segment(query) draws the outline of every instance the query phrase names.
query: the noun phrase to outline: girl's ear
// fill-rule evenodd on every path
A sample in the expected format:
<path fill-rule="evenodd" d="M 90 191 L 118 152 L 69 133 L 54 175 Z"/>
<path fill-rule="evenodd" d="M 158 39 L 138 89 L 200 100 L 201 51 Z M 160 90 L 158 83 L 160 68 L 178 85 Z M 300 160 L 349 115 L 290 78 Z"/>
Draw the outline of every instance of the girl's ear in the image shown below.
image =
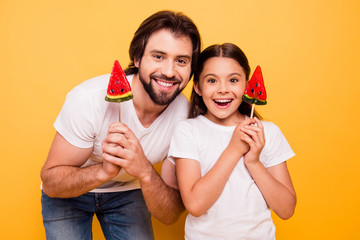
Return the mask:
<path fill-rule="evenodd" d="M 196 93 L 200 96 L 201 96 L 201 91 L 199 87 L 199 83 L 197 82 L 198 83 L 194 83 L 194 89 Z"/>

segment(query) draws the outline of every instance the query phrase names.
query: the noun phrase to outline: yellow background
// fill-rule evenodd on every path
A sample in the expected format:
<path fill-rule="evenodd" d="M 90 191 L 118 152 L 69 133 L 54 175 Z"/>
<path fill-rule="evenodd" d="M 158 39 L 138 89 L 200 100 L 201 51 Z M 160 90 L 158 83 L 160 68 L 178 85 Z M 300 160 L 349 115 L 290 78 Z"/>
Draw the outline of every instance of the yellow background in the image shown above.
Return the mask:
<path fill-rule="evenodd" d="M 259 112 L 267 119 L 273 121 L 281 128 L 297 155 L 288 164 L 298 196 L 298 203 L 294 217 L 285 222 L 274 216 L 278 239 L 359 239 L 360 192 L 359 175 L 359 149 L 360 39 L 360 2 L 356 0 L 306 0 L 298 1 L 278 0 L 268 1 L 228 0 L 184 1 L 162 0 L 143 1 L 89 0 L 38 1 L 0 0 L 0 96 L 1 172 L 0 176 L 1 196 L 0 239 L 46 239 L 42 223 L 40 199 L 40 169 L 45 160 L 55 131 L 52 125 L 69 90 L 86 79 L 110 72 L 114 58 L 124 65 L 128 63 L 128 47 L 134 33 L 141 21 L 158 10 L 169 9 L 184 12 L 195 21 L 201 32 L 204 46 L 215 43 L 232 42 L 241 47 L 248 56 L 252 69 L 261 64 L 268 93 L 268 105 L 258 107 Z M 155 239 L 183 239 L 184 216 L 173 226 L 166 226 L 154 220 Z M 94 221 L 94 239 L 103 239 L 99 224 Z M 189 96 L 190 84 L 184 93 Z"/>

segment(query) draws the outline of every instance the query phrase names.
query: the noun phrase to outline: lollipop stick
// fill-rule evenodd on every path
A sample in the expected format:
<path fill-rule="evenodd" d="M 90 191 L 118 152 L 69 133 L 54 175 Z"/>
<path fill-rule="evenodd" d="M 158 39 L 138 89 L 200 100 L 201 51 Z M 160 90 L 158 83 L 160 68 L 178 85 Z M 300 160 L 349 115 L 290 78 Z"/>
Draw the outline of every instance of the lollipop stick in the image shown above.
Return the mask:
<path fill-rule="evenodd" d="M 121 122 L 121 115 L 120 102 L 118 103 L 119 107 L 119 122 Z"/>
<path fill-rule="evenodd" d="M 250 118 L 253 118 L 254 110 L 255 104 L 252 104 L 252 106 Z"/>

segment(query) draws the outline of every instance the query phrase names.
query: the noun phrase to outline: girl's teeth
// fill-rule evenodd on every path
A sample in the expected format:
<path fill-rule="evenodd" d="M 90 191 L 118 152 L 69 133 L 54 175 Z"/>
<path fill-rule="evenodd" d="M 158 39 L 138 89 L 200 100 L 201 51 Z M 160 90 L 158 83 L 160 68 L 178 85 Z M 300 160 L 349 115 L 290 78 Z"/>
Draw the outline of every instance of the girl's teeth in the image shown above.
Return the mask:
<path fill-rule="evenodd" d="M 216 100 L 216 102 L 223 103 L 227 103 L 231 101 L 232 100 Z"/>

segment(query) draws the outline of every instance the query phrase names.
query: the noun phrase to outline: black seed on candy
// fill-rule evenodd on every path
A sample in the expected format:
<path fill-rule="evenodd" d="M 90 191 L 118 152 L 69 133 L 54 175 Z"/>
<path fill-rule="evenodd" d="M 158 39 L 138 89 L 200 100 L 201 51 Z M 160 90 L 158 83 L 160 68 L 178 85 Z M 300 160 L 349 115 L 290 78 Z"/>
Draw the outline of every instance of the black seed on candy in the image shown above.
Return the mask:
<path fill-rule="evenodd" d="M 260 96 L 262 93 L 262 91 L 260 91 L 258 95 Z"/>
<path fill-rule="evenodd" d="M 119 81 L 116 81 L 117 86 L 119 83 Z"/>
<path fill-rule="evenodd" d="M 111 93 L 114 93 L 115 92 L 112 88 L 111 91 Z"/>
<path fill-rule="evenodd" d="M 251 87 L 251 92 L 254 93 L 254 89 L 252 88 Z"/>
<path fill-rule="evenodd" d="M 121 92 L 124 92 L 124 88 L 123 89 L 122 87 Z"/>
<path fill-rule="evenodd" d="M 255 87 L 258 87 L 258 83 L 255 83 Z"/>

